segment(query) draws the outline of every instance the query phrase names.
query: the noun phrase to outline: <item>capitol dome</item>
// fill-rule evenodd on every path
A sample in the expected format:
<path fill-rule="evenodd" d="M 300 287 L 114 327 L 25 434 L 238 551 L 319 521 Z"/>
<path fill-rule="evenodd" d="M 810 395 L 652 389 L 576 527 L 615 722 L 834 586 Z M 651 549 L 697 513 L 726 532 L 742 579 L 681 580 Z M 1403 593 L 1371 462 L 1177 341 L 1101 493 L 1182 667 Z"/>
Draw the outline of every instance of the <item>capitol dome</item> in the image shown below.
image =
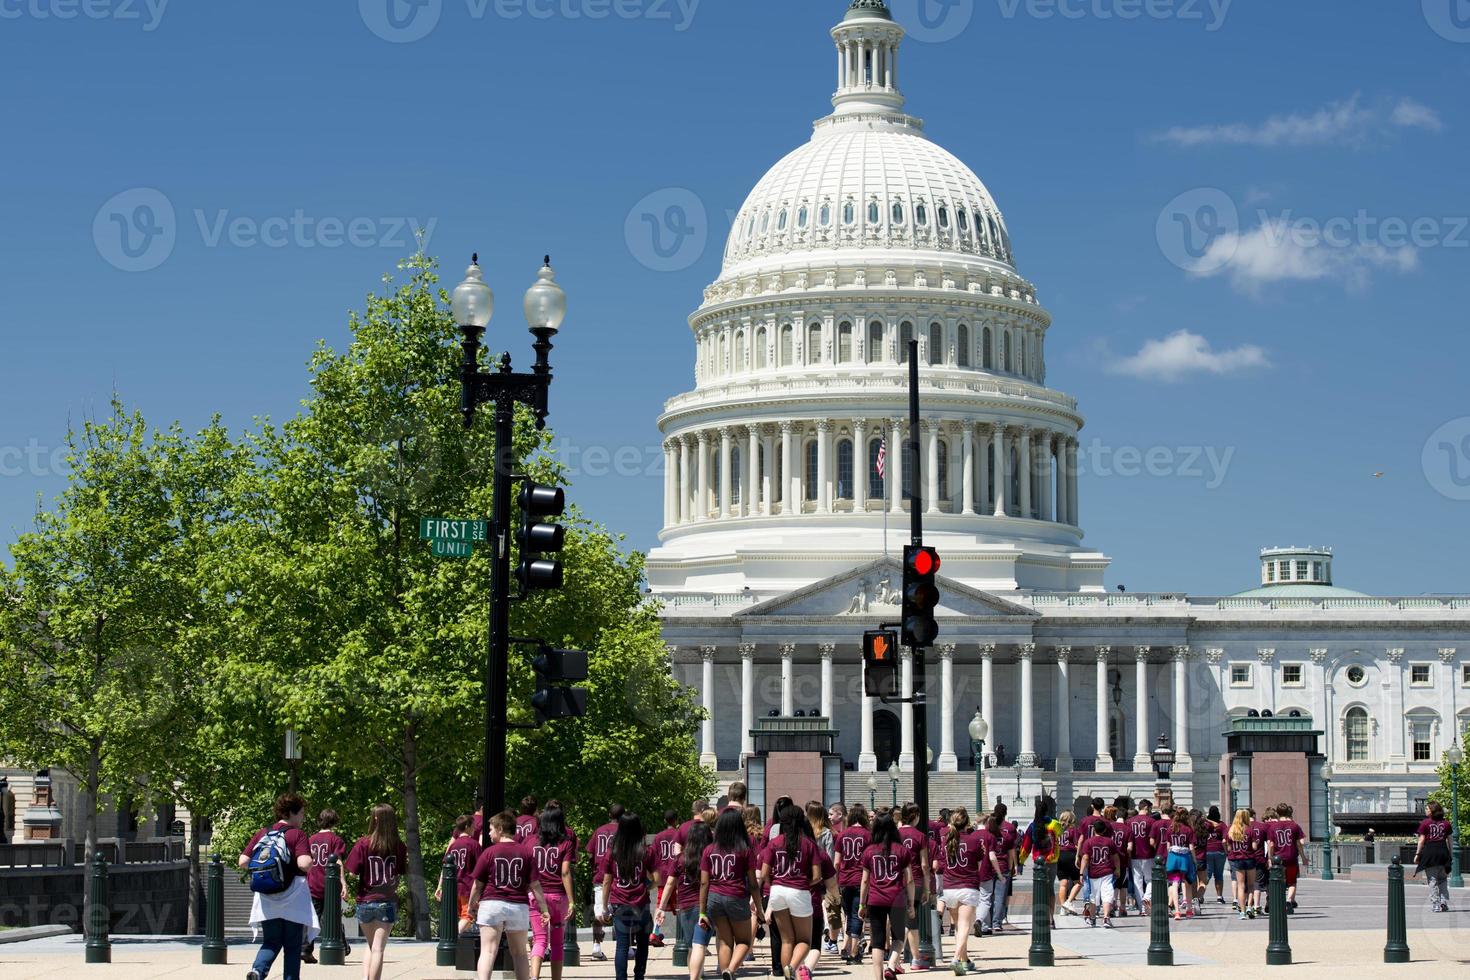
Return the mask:
<path fill-rule="evenodd" d="M 979 589 L 1004 592 L 1029 589 L 1100 590 L 1107 557 L 1082 548 L 1077 491 L 1077 436 L 1084 423 L 1073 398 L 1046 385 L 1046 342 L 1052 319 L 1015 266 L 1009 229 L 991 194 L 971 168 L 926 136 L 923 121 L 907 113 L 899 83 L 903 30 L 881 0 L 855 0 L 831 32 L 838 58 L 832 113 L 816 121 L 811 140 L 785 156 L 758 181 L 733 220 L 720 273 L 689 320 L 694 346 L 694 389 L 670 398 L 658 423 L 665 438 L 665 514 L 660 546 L 648 556 L 648 580 L 654 594 L 686 606 L 723 594 L 746 600 L 775 595 L 901 549 L 914 500 L 924 509 L 925 539 L 944 553 L 946 576 Z M 922 431 L 908 432 L 907 387 L 910 351 L 918 354 Z M 917 459 L 907 458 L 910 437 L 917 443 Z"/>

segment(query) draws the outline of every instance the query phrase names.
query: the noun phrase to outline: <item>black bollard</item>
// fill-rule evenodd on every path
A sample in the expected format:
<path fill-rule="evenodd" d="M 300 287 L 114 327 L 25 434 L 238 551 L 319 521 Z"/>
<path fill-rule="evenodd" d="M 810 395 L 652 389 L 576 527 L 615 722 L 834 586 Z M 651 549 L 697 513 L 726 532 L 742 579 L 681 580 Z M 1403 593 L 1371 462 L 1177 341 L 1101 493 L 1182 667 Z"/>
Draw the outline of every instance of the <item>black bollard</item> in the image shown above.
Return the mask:
<path fill-rule="evenodd" d="M 1151 883 L 1150 916 L 1150 943 L 1147 953 L 1147 965 L 1152 966 L 1174 966 L 1174 956 L 1171 943 L 1168 907 L 1168 886 L 1166 881 L 1164 859 L 1158 856 L 1153 863 Z"/>
<path fill-rule="evenodd" d="M 1384 962 L 1392 964 L 1409 963 L 1411 956 L 1407 940 L 1403 866 L 1399 857 L 1395 856 L 1392 860 L 1388 874 L 1388 901 L 1387 940 L 1384 950 Z"/>
<path fill-rule="evenodd" d="M 565 966 L 574 967 L 580 966 L 580 955 L 577 931 L 577 919 L 575 906 L 572 906 L 572 913 L 565 922 L 564 942 L 563 949 Z M 568 902 L 572 901 L 569 895 Z"/>
<path fill-rule="evenodd" d="M 85 945 L 85 963 L 90 964 L 111 963 L 111 947 L 109 933 L 110 925 L 108 903 L 108 866 L 100 848 L 95 848 L 93 861 L 90 870 L 90 887 L 91 905 L 87 928 L 87 937 Z"/>
<path fill-rule="evenodd" d="M 1030 967 L 1054 967 L 1054 952 L 1051 939 L 1051 920 L 1049 864 L 1043 859 L 1033 860 L 1031 942 L 1028 959 Z"/>
<path fill-rule="evenodd" d="M 446 854 L 441 871 L 440 892 L 441 896 L 439 922 L 440 935 L 436 950 L 436 965 L 442 967 L 455 965 L 458 945 L 458 892 L 457 867 L 452 856 Z"/>
<path fill-rule="evenodd" d="M 336 855 L 329 855 L 326 866 L 318 962 L 324 966 L 341 966 L 345 964 L 346 946 L 342 932 L 341 887 L 341 871 Z"/>
<path fill-rule="evenodd" d="M 679 968 L 687 968 L 692 937 L 684 933 L 681 920 L 676 912 L 672 917 L 666 917 L 666 922 L 672 921 L 675 932 L 675 940 L 672 952 L 672 966 Z"/>
<path fill-rule="evenodd" d="M 1292 952 L 1289 942 L 1286 900 L 1286 889 L 1284 867 L 1280 858 L 1276 857 L 1272 859 L 1268 896 L 1269 906 L 1269 940 L 1266 952 L 1266 965 L 1292 965 Z"/>
<path fill-rule="evenodd" d="M 207 876 L 205 922 L 205 939 L 201 952 L 201 965 L 228 965 L 227 948 L 224 940 L 223 891 L 224 870 L 220 855 L 216 853 L 211 856 Z"/>

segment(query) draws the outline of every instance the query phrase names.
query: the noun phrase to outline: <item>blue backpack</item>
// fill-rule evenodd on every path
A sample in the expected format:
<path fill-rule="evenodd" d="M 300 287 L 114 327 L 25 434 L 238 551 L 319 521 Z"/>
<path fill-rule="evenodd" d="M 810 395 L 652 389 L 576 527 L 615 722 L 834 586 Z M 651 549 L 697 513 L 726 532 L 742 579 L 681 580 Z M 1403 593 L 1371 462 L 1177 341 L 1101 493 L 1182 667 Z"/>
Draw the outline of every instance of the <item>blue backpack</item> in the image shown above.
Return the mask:
<path fill-rule="evenodd" d="M 292 878 L 292 856 L 283 830 L 270 830 L 262 836 L 251 853 L 247 868 L 250 878 L 250 887 L 252 892 L 269 895 L 282 893 L 290 885 Z"/>

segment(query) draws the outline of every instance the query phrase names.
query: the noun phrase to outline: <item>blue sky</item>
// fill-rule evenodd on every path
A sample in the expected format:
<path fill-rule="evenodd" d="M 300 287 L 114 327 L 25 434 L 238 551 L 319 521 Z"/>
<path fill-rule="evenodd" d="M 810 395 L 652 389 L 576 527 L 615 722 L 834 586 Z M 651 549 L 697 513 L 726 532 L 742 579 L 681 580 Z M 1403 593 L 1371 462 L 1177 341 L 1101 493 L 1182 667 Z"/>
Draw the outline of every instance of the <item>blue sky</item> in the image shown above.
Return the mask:
<path fill-rule="evenodd" d="M 157 424 L 291 415 L 306 392 L 305 362 L 316 339 L 342 344 L 347 314 L 412 245 L 408 228 L 424 226 L 452 284 L 473 249 L 481 253 L 502 309 L 493 327 L 529 357 L 518 304 L 543 252 L 551 252 L 572 306 L 558 349 L 552 424 L 575 455 L 574 499 L 641 549 L 652 545 L 661 513 L 657 415 L 665 398 L 692 386 L 693 345 L 684 322 L 717 272 L 729 212 L 830 106 L 836 64 L 827 32 L 847 4 L 834 0 L 394 0 L 204 3 L 188 0 L 0 0 L 1 155 L 0 320 L 7 370 L 0 391 L 0 527 L 9 539 L 64 480 L 52 460 L 69 421 L 103 411 L 113 388 Z M 1055 318 L 1048 346 L 1049 383 L 1077 396 L 1085 416 L 1081 510 L 1089 544 L 1115 557 L 1109 586 L 1225 593 L 1254 585 L 1258 546 L 1333 544 L 1339 584 L 1382 593 L 1470 591 L 1462 555 L 1470 510 L 1470 340 L 1470 200 L 1465 177 L 1470 121 L 1470 4 L 1462 0 L 1059 0 L 893 0 L 895 15 L 911 29 L 902 80 L 912 113 L 983 178 L 1007 216 L 1019 265 Z M 640 216 L 683 203 L 689 236 L 655 238 Z"/>

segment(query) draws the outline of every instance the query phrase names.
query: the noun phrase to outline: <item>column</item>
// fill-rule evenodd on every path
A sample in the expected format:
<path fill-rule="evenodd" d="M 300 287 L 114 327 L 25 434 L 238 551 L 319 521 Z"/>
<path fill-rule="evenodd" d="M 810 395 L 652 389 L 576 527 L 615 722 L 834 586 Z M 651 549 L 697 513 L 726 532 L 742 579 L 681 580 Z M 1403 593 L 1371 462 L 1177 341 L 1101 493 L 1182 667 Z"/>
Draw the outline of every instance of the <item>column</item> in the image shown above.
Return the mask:
<path fill-rule="evenodd" d="M 1189 751 L 1189 727 L 1187 681 L 1187 671 L 1190 648 L 1187 644 L 1173 647 L 1174 681 L 1174 705 L 1175 723 L 1174 748 L 1176 759 L 1176 769 L 1187 772 L 1193 772 L 1192 760 Z"/>
<path fill-rule="evenodd" d="M 1072 755 L 1070 751 L 1071 728 L 1070 723 L 1070 680 L 1069 676 L 1071 647 L 1066 645 L 1056 647 L 1058 669 L 1056 682 L 1057 710 L 1056 720 L 1057 758 L 1057 772 L 1067 772 L 1072 770 Z"/>
<path fill-rule="evenodd" d="M 697 434 L 698 472 L 694 519 L 700 521 L 708 519 L 710 497 L 709 464 L 709 435 L 707 431 L 702 431 Z"/>
<path fill-rule="evenodd" d="M 781 497 L 781 514 L 789 516 L 799 512 L 799 500 L 793 500 L 791 489 L 793 485 L 792 472 L 792 438 L 794 422 L 787 420 L 780 423 L 781 441 L 781 472 L 782 476 Z"/>
<path fill-rule="evenodd" d="M 732 495 L 732 476 L 731 472 L 732 454 L 732 430 L 729 426 L 720 428 L 720 474 L 719 497 L 719 516 L 723 519 L 728 519 L 730 514 Z"/>
<path fill-rule="evenodd" d="M 888 441 L 886 466 L 890 475 L 889 480 L 892 513 L 899 514 L 903 512 L 903 459 L 902 424 L 900 420 L 896 419 L 891 422 L 891 435 Z"/>
<path fill-rule="evenodd" d="M 1020 645 L 1018 649 L 1018 656 L 1020 667 L 1021 730 L 1020 737 L 1020 751 L 1016 761 L 1020 768 L 1036 767 L 1037 759 L 1035 747 L 1033 683 L 1033 661 L 1036 644 L 1028 642 Z"/>
<path fill-rule="evenodd" d="M 1140 645 L 1135 648 L 1136 663 L 1135 670 L 1136 701 L 1135 706 L 1135 741 L 1134 772 L 1147 773 L 1151 765 L 1152 746 L 1148 723 L 1147 663 L 1151 647 Z"/>
<path fill-rule="evenodd" d="M 676 465 L 676 458 L 672 441 L 667 441 L 663 444 L 665 465 L 663 526 L 666 528 L 678 521 L 675 512 L 677 495 L 676 482 L 677 478 Z"/>
<path fill-rule="evenodd" d="M 1382 713 L 1383 723 L 1389 733 L 1389 764 L 1400 767 L 1407 759 L 1404 708 L 1404 690 L 1402 661 L 1404 648 L 1386 648 L 1386 665 L 1383 670 L 1390 683 L 1385 685 L 1381 696 L 1387 710 Z M 1378 717 L 1375 711 L 1372 716 Z"/>
<path fill-rule="evenodd" d="M 974 435 L 973 424 L 967 421 L 962 424 L 962 513 L 966 515 L 973 515 L 975 511 L 975 495 L 974 478 L 975 474 L 974 453 Z"/>
<path fill-rule="evenodd" d="M 1040 468 L 1040 519 L 1049 522 L 1054 521 L 1053 496 L 1053 441 L 1050 433 L 1042 433 Z"/>
<path fill-rule="evenodd" d="M 774 483 L 775 457 L 775 444 L 773 436 L 763 434 L 761 440 L 765 465 L 763 474 L 761 478 L 761 516 L 771 516 L 774 511 L 774 499 L 777 489 Z"/>
<path fill-rule="evenodd" d="M 688 438 L 680 438 L 679 443 L 680 450 L 679 477 L 678 522 L 682 524 L 692 520 L 691 496 L 693 492 L 691 476 L 690 444 Z"/>
<path fill-rule="evenodd" d="M 826 418 L 816 422 L 818 455 L 816 480 L 817 513 L 828 514 L 832 509 L 833 488 L 830 476 L 831 465 L 832 422 Z"/>
<path fill-rule="evenodd" d="M 998 735 L 996 728 L 994 706 L 994 663 L 993 659 L 996 646 L 994 643 L 981 643 L 980 647 L 982 671 L 982 702 L 981 711 L 989 732 L 989 739 L 984 753 L 986 757 L 993 757 Z"/>
<path fill-rule="evenodd" d="M 977 449 L 978 466 L 976 496 L 977 512 L 986 514 L 991 513 L 988 485 L 990 468 L 988 448 L 989 439 L 984 439 Z"/>
<path fill-rule="evenodd" d="M 874 721 L 875 699 L 864 694 L 861 698 L 860 748 L 858 762 L 858 772 L 876 772 L 876 755 L 874 749 Z"/>
<path fill-rule="evenodd" d="M 1031 481 L 1032 459 L 1031 449 L 1032 435 L 1030 430 L 1024 428 L 1019 431 L 1019 499 L 1018 504 L 1021 518 L 1031 519 L 1032 511 Z"/>
<path fill-rule="evenodd" d="M 760 454 L 760 425 L 748 425 L 747 430 L 746 447 L 745 488 L 742 494 L 743 512 L 745 516 L 755 516 L 760 512 L 762 493 L 759 464 Z"/>
<path fill-rule="evenodd" d="M 861 514 L 866 512 L 869 471 L 870 466 L 867 446 L 868 440 L 865 419 L 852 419 L 853 443 L 853 508 L 855 513 Z"/>
<path fill-rule="evenodd" d="M 791 717 L 794 713 L 794 644 L 783 644 L 780 649 L 781 663 L 781 712 L 784 717 Z"/>
<path fill-rule="evenodd" d="M 1066 452 L 1067 468 L 1066 488 L 1068 520 L 1073 526 L 1080 526 L 1077 486 L 1077 443 L 1075 439 L 1068 439 Z"/>
<path fill-rule="evenodd" d="M 702 697 L 705 716 L 702 722 L 701 753 L 700 762 L 701 766 L 713 769 L 718 768 L 718 759 L 715 749 L 715 723 L 714 719 L 715 703 L 714 678 L 714 662 L 717 648 L 704 645 L 701 649 L 702 665 Z"/>
<path fill-rule="evenodd" d="M 995 495 L 993 515 L 997 517 L 1006 517 L 1007 478 L 1008 466 L 1005 450 L 1004 426 L 998 422 L 992 427 L 992 447 L 994 455 L 994 473 Z"/>
<path fill-rule="evenodd" d="M 1097 712 L 1096 719 L 1097 762 L 1096 767 L 1097 772 L 1113 772 L 1113 761 L 1109 750 L 1108 661 L 1111 650 L 1110 646 L 1100 645 L 1095 647 L 1097 688 L 1096 701 Z"/>
<path fill-rule="evenodd" d="M 834 702 L 833 669 L 833 660 L 835 652 L 835 644 L 829 643 L 824 643 L 819 645 L 821 690 L 820 699 L 822 716 L 830 720 L 833 718 Z"/>
<path fill-rule="evenodd" d="M 938 760 L 938 772 L 957 772 L 958 768 L 954 740 L 954 727 L 953 658 L 956 647 L 952 642 L 937 646 L 940 657 L 941 676 L 940 680 L 941 694 L 941 710 L 940 714 L 941 736 L 941 745 Z"/>
<path fill-rule="evenodd" d="M 914 761 L 914 749 L 912 738 L 913 707 L 911 700 L 913 693 L 913 661 L 910 649 L 905 647 L 901 655 L 901 696 L 904 700 L 901 706 L 901 727 L 900 750 L 898 762 L 901 771 L 913 771 Z"/>
<path fill-rule="evenodd" d="M 940 488 L 938 468 L 938 446 L 939 424 L 936 420 L 928 420 L 923 423 L 923 432 L 925 439 L 927 478 L 925 482 L 926 512 L 932 514 L 940 514 Z"/>
<path fill-rule="evenodd" d="M 754 657 L 757 646 L 748 643 L 739 645 L 741 664 L 741 751 L 742 761 L 755 753 L 753 733 L 754 723 Z"/>

